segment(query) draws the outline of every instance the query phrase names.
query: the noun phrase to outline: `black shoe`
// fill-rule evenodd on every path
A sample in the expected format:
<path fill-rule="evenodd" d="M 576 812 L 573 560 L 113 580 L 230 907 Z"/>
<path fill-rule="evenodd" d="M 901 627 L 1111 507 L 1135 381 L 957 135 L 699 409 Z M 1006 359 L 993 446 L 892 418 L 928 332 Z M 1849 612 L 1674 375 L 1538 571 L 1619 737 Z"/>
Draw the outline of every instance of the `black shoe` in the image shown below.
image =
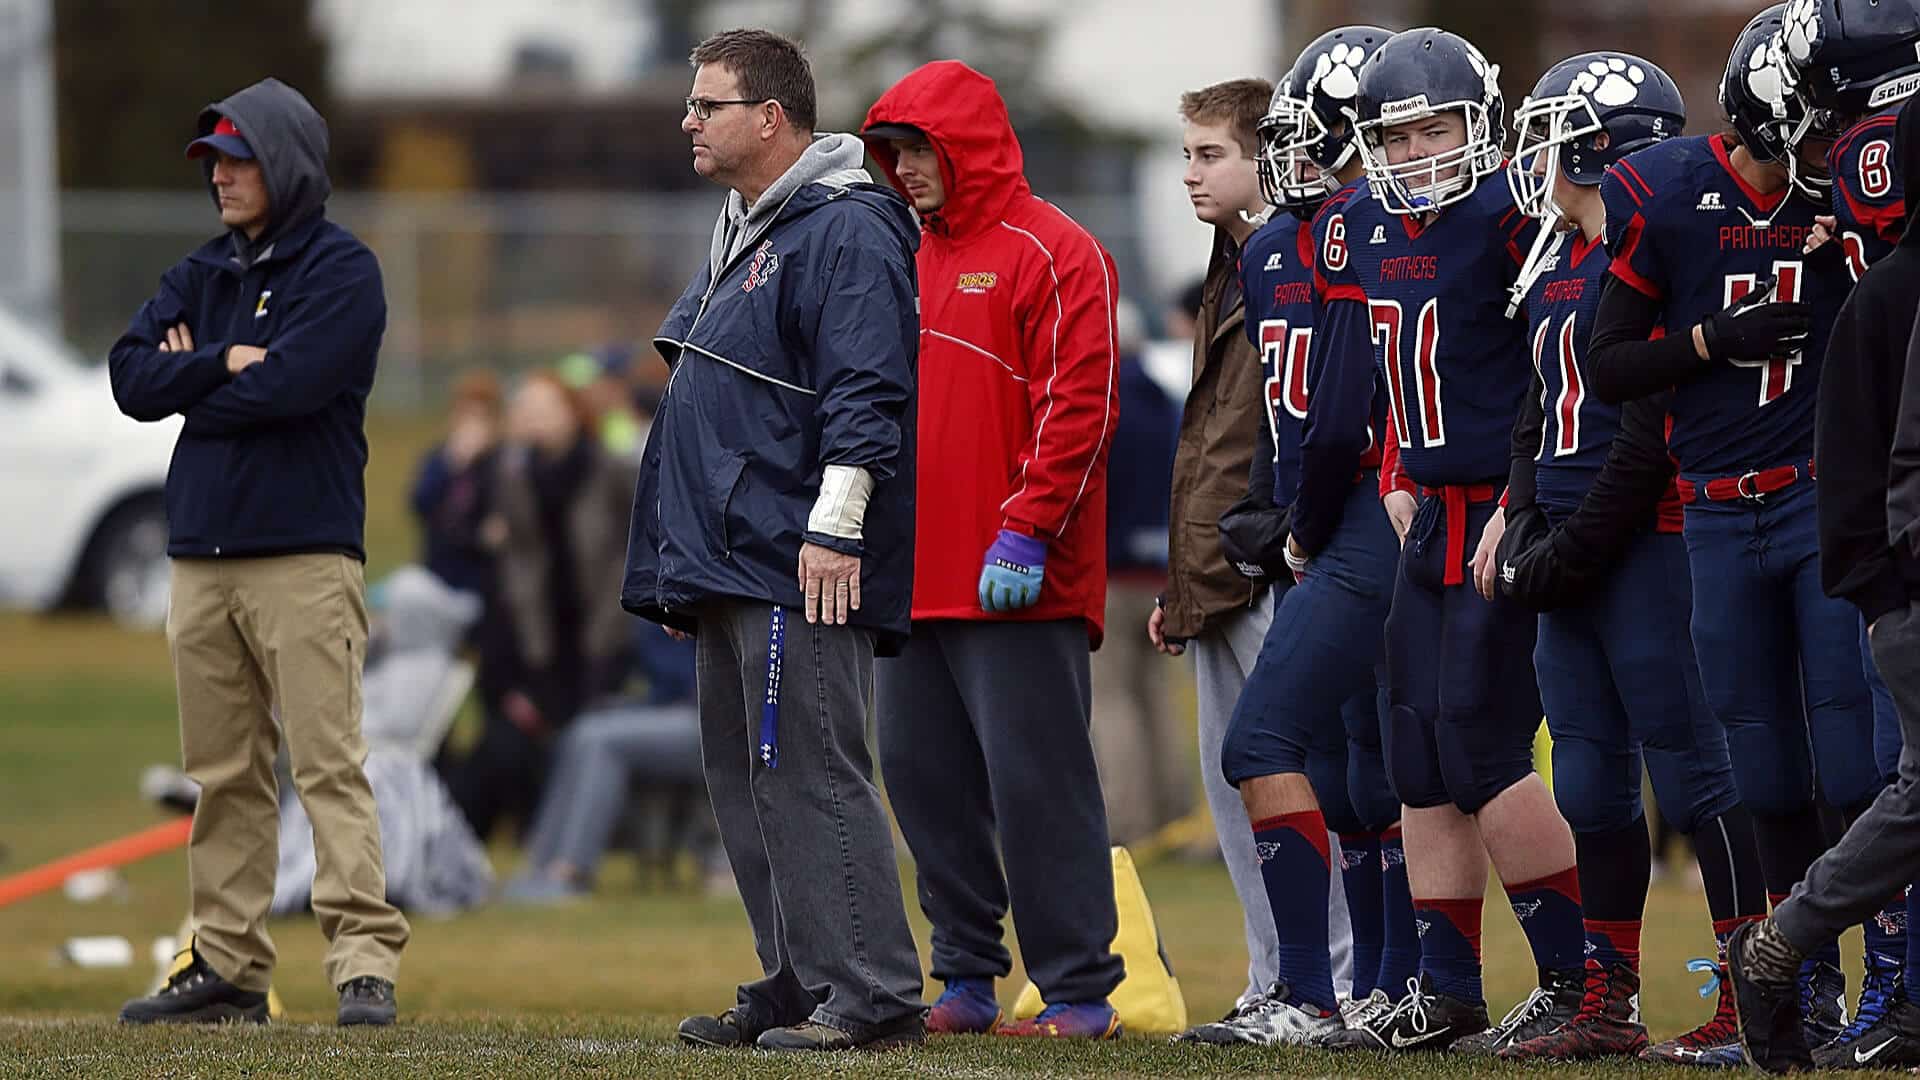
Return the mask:
<path fill-rule="evenodd" d="M 266 993 L 242 990 L 216 974 L 195 949 L 190 946 L 191 962 L 170 976 L 162 989 L 150 996 L 126 1002 L 119 1015 L 119 1022 L 133 1024 L 166 1023 L 211 1023 L 234 1022 L 267 1023 L 269 1010 Z"/>
<path fill-rule="evenodd" d="M 1407 995 L 1389 1011 L 1378 1012 L 1362 1018 L 1326 1040 L 1325 1048 L 1337 1050 L 1362 1049 L 1393 1052 L 1445 1050 L 1462 1037 L 1485 1030 L 1488 1026 L 1488 1016 L 1484 1003 L 1471 1003 L 1434 991 L 1426 975 L 1409 981 Z"/>
<path fill-rule="evenodd" d="M 1762 923 L 1748 922 L 1737 927 L 1729 937 L 1726 948 L 1727 963 L 1742 1046 L 1750 1063 L 1765 1071 L 1779 1073 L 1812 1067 L 1813 1061 L 1807 1046 L 1801 1020 L 1801 992 L 1795 981 L 1783 983 L 1762 983 L 1752 978 L 1745 969 L 1743 956 L 1746 940 Z"/>
<path fill-rule="evenodd" d="M 1845 974 L 1835 965 L 1817 961 L 1798 978 L 1805 1043 L 1810 1047 L 1820 1047 L 1839 1038 L 1849 1025 L 1846 1000 L 1847 986 Z"/>
<path fill-rule="evenodd" d="M 1903 999 L 1888 1006 L 1878 1019 L 1847 1040 L 1836 1040 L 1815 1050 L 1812 1055 L 1816 1066 L 1822 1069 L 1862 1069 L 1909 1068 L 1920 1065 L 1920 1007 Z"/>
<path fill-rule="evenodd" d="M 1495 1054 L 1509 1046 L 1526 1042 L 1556 1030 L 1570 1021 L 1579 1011 L 1584 997 L 1585 977 L 1583 969 L 1548 970 L 1539 969 L 1539 985 L 1506 1015 L 1500 1023 L 1462 1039 L 1453 1048 L 1458 1052 L 1472 1054 Z"/>
<path fill-rule="evenodd" d="M 763 1024 L 744 1006 L 736 1004 L 716 1016 L 693 1016 L 682 1021 L 678 1028 L 678 1036 L 681 1041 L 692 1045 L 716 1048 L 752 1047 L 761 1034 L 769 1030 L 769 1025 Z"/>
<path fill-rule="evenodd" d="M 339 1001 L 337 1020 L 338 1026 L 390 1026 L 396 1021 L 397 1005 L 394 985 L 388 980 L 373 976 L 362 976 L 351 979 L 339 987 Z"/>
<path fill-rule="evenodd" d="M 921 1045 L 926 1041 L 926 1029 L 923 1014 L 915 1012 L 900 1020 L 856 1034 L 811 1021 L 796 1025 L 771 1029 L 760 1035 L 754 1045 L 763 1050 L 824 1052 L 856 1050 L 867 1051 L 881 1051 Z"/>

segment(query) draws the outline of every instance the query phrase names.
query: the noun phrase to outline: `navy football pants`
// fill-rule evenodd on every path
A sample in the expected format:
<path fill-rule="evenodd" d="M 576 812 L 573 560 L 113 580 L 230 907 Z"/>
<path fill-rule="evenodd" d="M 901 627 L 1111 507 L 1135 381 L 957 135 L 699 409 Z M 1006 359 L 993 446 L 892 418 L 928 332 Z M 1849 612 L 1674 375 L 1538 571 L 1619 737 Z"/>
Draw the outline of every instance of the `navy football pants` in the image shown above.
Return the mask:
<path fill-rule="evenodd" d="M 1833 807 L 1855 809 L 1866 805 L 1884 785 L 1874 752 L 1874 711 L 1865 675 L 1858 613 L 1848 602 L 1825 596 L 1820 582 L 1814 485 L 1802 483 L 1753 503 L 1694 502 L 1686 507 L 1684 533 L 1694 585 L 1694 611 L 1691 628 L 1707 702 L 1725 729 L 1740 800 L 1757 816 L 1776 818 L 1802 813 L 1813 805 L 1816 775 L 1820 792 Z"/>
<path fill-rule="evenodd" d="M 1239 697 L 1222 750 L 1220 766 L 1227 781 L 1236 786 L 1257 776 L 1307 774 L 1329 828 L 1336 832 L 1376 832 L 1399 818 L 1399 808 L 1385 782 L 1378 694 L 1384 623 L 1390 599 L 1398 546 L 1372 479 L 1354 485 L 1338 527 L 1324 550 L 1312 558 L 1302 581 L 1283 592 L 1254 669 Z"/>
<path fill-rule="evenodd" d="M 1421 809 L 1450 803 L 1470 815 L 1532 771 L 1532 745 L 1542 715 L 1532 662 L 1537 616 L 1503 599 L 1488 602 L 1472 587 L 1469 561 L 1487 523 L 1500 508 L 1494 501 L 1468 505 L 1461 585 L 1443 585 L 1447 559 L 1446 514 L 1440 497 L 1423 497 L 1402 550 L 1386 638 L 1390 701 L 1386 748 L 1389 777 L 1402 804 Z"/>
<path fill-rule="evenodd" d="M 1561 812 L 1576 833 L 1601 833 L 1623 829 L 1642 817 L 1642 759 L 1664 818 L 1685 835 L 1738 805 L 1725 734 L 1707 706 L 1689 632 L 1691 581 L 1683 538 L 1676 534 L 1648 533 L 1637 538 L 1599 591 L 1582 603 L 1541 615 L 1534 657 L 1540 692 L 1553 740 L 1553 791 Z"/>

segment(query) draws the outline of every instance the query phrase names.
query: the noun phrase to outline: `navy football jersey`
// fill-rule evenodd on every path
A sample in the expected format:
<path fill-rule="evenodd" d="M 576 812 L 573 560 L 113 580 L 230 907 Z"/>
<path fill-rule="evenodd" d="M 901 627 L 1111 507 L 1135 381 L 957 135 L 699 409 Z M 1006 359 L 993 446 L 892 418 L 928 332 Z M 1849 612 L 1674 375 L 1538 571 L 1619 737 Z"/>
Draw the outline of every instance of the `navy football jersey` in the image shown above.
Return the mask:
<path fill-rule="evenodd" d="M 1282 507 L 1291 503 L 1298 484 L 1301 434 L 1307 406 L 1307 361 L 1314 320 L 1312 240 L 1307 224 L 1288 213 L 1278 212 L 1248 239 L 1239 257 L 1247 336 L 1261 357 L 1265 411 L 1275 450 L 1274 473 L 1276 503 Z"/>
<path fill-rule="evenodd" d="M 1661 328 L 1680 335 L 1774 276 L 1779 298 L 1809 303 L 1814 323 L 1805 351 L 1789 358 L 1714 365 L 1676 388 L 1669 445 L 1685 475 L 1706 479 L 1810 460 L 1820 367 L 1833 321 L 1851 285 L 1845 270 L 1831 263 L 1823 273 L 1801 253 L 1821 208 L 1785 188 L 1766 196 L 1750 188 L 1730 165 L 1728 144 L 1719 135 L 1670 139 L 1629 156 L 1607 172 L 1601 187 L 1607 215 L 1606 234 L 1612 275 L 1664 306 Z"/>
<path fill-rule="evenodd" d="M 1577 507 L 1597 476 L 1620 424 L 1620 408 L 1597 399 L 1589 390 L 1584 366 L 1600 295 L 1610 260 L 1601 242 L 1590 243 L 1578 228 L 1557 234 L 1549 248 L 1546 267 L 1526 297 L 1532 358 L 1542 383 L 1542 441 L 1536 460 L 1536 494 L 1541 505 L 1569 513 Z"/>
<path fill-rule="evenodd" d="M 1891 251 L 1900 239 L 1905 211 L 1903 182 L 1894 160 L 1895 125 L 1902 104 L 1896 103 L 1865 116 L 1836 141 L 1829 153 L 1828 164 L 1834 183 L 1833 212 L 1837 220 L 1836 234 L 1843 246 L 1851 276 L 1857 282 L 1868 266 Z"/>
<path fill-rule="evenodd" d="M 1539 225 L 1515 208 L 1507 184 L 1483 181 L 1469 198 L 1450 206 L 1424 227 L 1410 217 L 1388 213 L 1374 198 L 1354 198 L 1329 224 L 1320 259 L 1332 287 L 1355 286 L 1364 292 L 1370 307 L 1379 362 L 1403 473 L 1425 487 L 1505 481 L 1510 439 L 1519 404 L 1532 383 L 1525 325 L 1505 315 L 1506 296 Z"/>

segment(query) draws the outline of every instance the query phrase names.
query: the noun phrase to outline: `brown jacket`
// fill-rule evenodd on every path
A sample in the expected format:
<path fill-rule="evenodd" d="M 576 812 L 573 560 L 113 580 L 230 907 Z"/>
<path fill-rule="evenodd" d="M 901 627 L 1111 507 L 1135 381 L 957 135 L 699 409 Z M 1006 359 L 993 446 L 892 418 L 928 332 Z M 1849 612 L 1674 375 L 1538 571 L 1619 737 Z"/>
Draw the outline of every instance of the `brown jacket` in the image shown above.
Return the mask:
<path fill-rule="evenodd" d="M 1244 332 L 1243 300 L 1237 271 L 1238 249 L 1224 230 L 1219 230 L 1205 282 L 1195 341 L 1193 383 L 1186 399 L 1172 476 L 1168 583 L 1163 599 L 1166 638 L 1193 638 L 1215 617 L 1254 604 L 1258 586 L 1232 568 L 1221 549 L 1218 519 L 1247 489 L 1260 415 L 1262 376 L 1259 358 Z"/>

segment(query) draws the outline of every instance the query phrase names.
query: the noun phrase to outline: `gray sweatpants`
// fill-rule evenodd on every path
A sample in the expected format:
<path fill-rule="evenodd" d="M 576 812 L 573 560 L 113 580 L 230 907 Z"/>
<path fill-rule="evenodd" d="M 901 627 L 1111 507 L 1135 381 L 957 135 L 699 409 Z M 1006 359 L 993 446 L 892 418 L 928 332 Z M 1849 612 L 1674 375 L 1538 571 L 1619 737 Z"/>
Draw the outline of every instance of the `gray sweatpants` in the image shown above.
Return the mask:
<path fill-rule="evenodd" d="M 1249 957 L 1248 984 L 1238 999 L 1242 1001 L 1267 990 L 1277 977 L 1278 937 L 1245 808 L 1237 789 L 1226 781 L 1218 764 L 1235 705 L 1258 656 L 1275 611 L 1274 594 L 1266 592 L 1258 605 L 1214 618 L 1201 634 L 1187 642 L 1195 667 L 1200 773 L 1220 848 L 1243 913 L 1244 933 Z M 1329 909 L 1329 945 L 1336 993 L 1348 997 L 1352 986 L 1352 932 L 1340 874 L 1330 876 Z M 1338 838 L 1329 834 L 1333 866 L 1339 864 Z"/>
<path fill-rule="evenodd" d="M 766 1022 L 783 1026 L 811 1020 L 857 1034 L 923 1010 L 918 956 L 906 919 L 891 831 L 872 773 L 867 741 L 867 705 L 873 677 L 873 640 L 870 632 L 847 626 L 810 625 L 795 611 L 786 614 L 777 724 L 778 765 L 769 768 L 760 758 L 762 707 L 769 679 L 770 604 L 724 599 L 700 611 L 695 664 L 704 771 L 720 834 L 749 918 L 764 978 L 739 986 L 739 1002 Z"/>
<path fill-rule="evenodd" d="M 1903 743 L 1896 776 L 1834 846 L 1815 861 L 1772 917 L 1794 947 L 1808 956 L 1887 904 L 1920 873 L 1920 603 L 1882 615 L 1871 632 L 1872 658 L 1899 714 Z"/>
<path fill-rule="evenodd" d="M 901 656 L 878 662 L 878 729 L 883 772 L 898 823 L 915 858 L 920 905 L 932 924 L 932 974 L 938 980 L 1005 977 L 1011 970 L 1011 956 L 1002 941 L 1002 923 L 1011 902 L 1026 969 L 1048 1005 L 1104 1000 L 1122 978 L 1123 962 L 1109 948 L 1118 928 L 1106 820 L 1090 734 L 1089 648 L 1085 621 L 918 621 Z"/>

